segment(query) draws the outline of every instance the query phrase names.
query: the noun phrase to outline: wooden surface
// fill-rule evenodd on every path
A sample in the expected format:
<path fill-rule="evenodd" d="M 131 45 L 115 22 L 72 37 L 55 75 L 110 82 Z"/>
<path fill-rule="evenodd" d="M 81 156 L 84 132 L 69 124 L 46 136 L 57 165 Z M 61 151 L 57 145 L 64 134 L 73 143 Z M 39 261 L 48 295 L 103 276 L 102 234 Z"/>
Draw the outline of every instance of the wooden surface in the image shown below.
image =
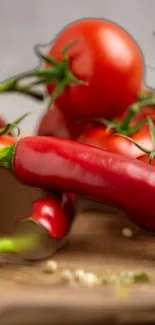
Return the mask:
<path fill-rule="evenodd" d="M 131 239 L 124 238 L 121 233 L 122 229 L 127 226 L 131 226 L 127 219 L 108 207 L 86 200 L 79 199 L 77 206 L 77 215 L 68 242 L 64 248 L 52 257 L 58 262 L 58 272 L 48 275 L 44 273 L 44 262 L 34 263 L 29 263 L 16 256 L 0 255 L 0 285 L 1 289 L 0 300 L 0 324 L 7 325 L 26 325 L 33 324 L 42 325 L 51 324 L 55 325 L 98 324 L 155 324 L 155 237 L 144 233 L 134 228 L 135 232 L 135 236 Z M 134 285 L 127 289 L 127 295 L 120 294 L 116 287 L 103 287 L 87 288 L 76 285 L 64 285 L 61 280 L 60 274 L 65 268 L 73 270 L 83 268 L 87 271 L 95 272 L 99 275 L 108 272 L 114 272 L 140 270 L 148 272 L 151 280 L 150 284 L 138 286 Z M 45 194 L 38 190 L 30 190 L 18 184 L 10 174 L 5 172 L 0 169 L 2 184 L 4 188 L 0 188 L 0 198 L 4 197 L 0 205 L 1 209 L 1 228 L 5 234 L 9 232 L 16 218 L 29 212 L 32 200 Z M 4 184 L 7 178 L 7 185 Z"/>

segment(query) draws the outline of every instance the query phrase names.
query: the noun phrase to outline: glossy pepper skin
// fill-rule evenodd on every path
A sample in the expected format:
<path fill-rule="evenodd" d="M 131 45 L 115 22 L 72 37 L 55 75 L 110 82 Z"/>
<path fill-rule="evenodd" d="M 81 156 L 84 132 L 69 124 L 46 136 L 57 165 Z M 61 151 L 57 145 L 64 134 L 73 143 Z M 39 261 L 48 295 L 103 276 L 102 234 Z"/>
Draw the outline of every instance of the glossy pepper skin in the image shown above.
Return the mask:
<path fill-rule="evenodd" d="M 8 168 L 12 168 L 18 180 L 25 184 L 45 189 L 56 189 L 63 192 L 67 192 L 82 195 L 99 201 L 103 201 L 110 205 L 117 207 L 123 210 L 129 215 L 133 212 L 136 217 L 134 222 L 144 229 L 155 231 L 155 217 L 154 208 L 155 186 L 155 171 L 154 167 L 143 163 L 135 159 L 104 151 L 94 147 L 79 143 L 76 143 L 70 140 L 44 137 L 28 137 L 19 141 L 16 146 L 0 149 L 0 164 Z"/>
<path fill-rule="evenodd" d="M 25 217 L 18 220 L 17 224 L 21 222 L 29 221 L 33 221 L 34 222 L 41 227 L 46 230 L 49 237 L 54 238 L 59 240 L 66 236 L 69 232 L 73 221 L 75 212 L 74 197 L 73 195 L 64 193 L 62 196 L 61 201 L 53 197 L 46 198 L 34 201 L 32 204 L 32 212 L 30 216 Z"/>

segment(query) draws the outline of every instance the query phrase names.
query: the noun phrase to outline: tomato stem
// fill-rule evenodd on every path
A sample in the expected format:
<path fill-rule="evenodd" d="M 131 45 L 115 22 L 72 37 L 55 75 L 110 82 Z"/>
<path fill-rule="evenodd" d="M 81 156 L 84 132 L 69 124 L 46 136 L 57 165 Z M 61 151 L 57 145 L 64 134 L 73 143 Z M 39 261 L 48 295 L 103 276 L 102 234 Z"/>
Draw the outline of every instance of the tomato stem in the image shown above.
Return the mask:
<path fill-rule="evenodd" d="M 26 95 L 32 98 L 37 100 L 42 101 L 44 100 L 44 95 L 40 92 L 30 89 L 30 87 L 24 87 L 17 85 L 13 91 L 16 92 L 20 93 L 24 95 Z"/>
<path fill-rule="evenodd" d="M 50 103 L 56 99 L 65 89 L 69 84 L 76 85 L 88 85 L 85 81 L 77 79 L 70 70 L 68 57 L 67 54 L 69 50 L 79 42 L 79 39 L 71 41 L 63 50 L 62 53 L 62 60 L 61 62 L 51 57 L 49 57 L 41 53 L 39 49 L 37 44 L 34 49 L 39 59 L 48 64 L 47 68 L 38 67 L 1 83 L 0 86 L 0 93 L 13 92 L 17 92 L 39 100 L 44 100 L 45 95 L 44 97 L 43 93 L 36 91 L 31 87 L 43 84 L 52 84 L 57 85 L 55 89 L 50 100 Z M 35 80 L 27 86 L 23 86 L 19 83 L 22 81 L 31 78 L 35 78 Z"/>
<path fill-rule="evenodd" d="M 151 91 L 150 93 L 140 92 L 138 96 L 138 101 L 142 101 L 147 98 L 151 98 L 153 95 L 153 94 Z"/>
<path fill-rule="evenodd" d="M 0 93 L 13 92 L 17 92 L 23 94 L 28 95 L 28 96 L 41 101 L 44 99 L 44 95 L 42 93 L 35 90 L 31 89 L 30 84 L 28 87 L 20 85 L 19 82 L 22 79 L 26 78 L 30 76 L 30 73 L 26 73 L 25 75 L 21 75 L 15 78 L 12 78 L 8 80 L 1 83 L 0 86 Z"/>
<path fill-rule="evenodd" d="M 7 124 L 5 127 L 0 129 L 0 135 L 8 134 L 9 133 L 15 128 L 19 129 L 18 130 L 18 135 L 16 136 L 19 136 L 20 132 L 20 130 L 18 126 L 20 122 L 21 122 L 31 113 L 25 113 L 25 114 L 21 116 L 21 117 L 17 119 L 13 122 L 11 124 Z"/>
<path fill-rule="evenodd" d="M 153 159 L 155 156 L 155 128 L 151 118 L 149 116 L 147 119 L 148 123 L 151 136 L 153 144 L 154 150 L 150 150 L 146 148 L 145 148 L 140 145 L 133 139 L 124 134 L 120 134 L 116 133 L 115 135 L 117 136 L 121 136 L 127 139 L 137 146 L 137 147 L 145 153 L 149 155 L 149 164 L 151 164 Z"/>
<path fill-rule="evenodd" d="M 127 136 L 131 136 L 131 135 L 136 133 L 137 132 L 147 123 L 147 119 L 146 118 L 140 121 L 135 125 L 134 126 L 130 126 L 130 125 L 127 127 L 126 128 L 122 127 L 122 123 L 120 121 L 114 120 L 112 121 L 104 119 L 95 119 L 96 122 L 99 122 L 99 124 L 102 124 L 106 126 L 106 129 L 107 131 L 112 130 L 116 132 L 118 134 L 123 134 Z M 92 120 L 91 121 L 92 123 Z"/>
<path fill-rule="evenodd" d="M 132 119 L 133 119 L 133 118 L 135 114 L 134 110 L 131 108 L 129 108 L 128 113 L 123 122 L 121 125 L 121 130 L 127 130 L 128 129 Z"/>
<path fill-rule="evenodd" d="M 143 147 L 136 142 L 135 140 L 124 134 L 119 133 L 121 134 L 117 133 L 116 132 L 115 136 L 119 136 L 123 137 L 127 139 L 137 146 L 139 149 L 148 154 L 151 154 L 152 152 L 152 151 L 148 149 Z"/>
<path fill-rule="evenodd" d="M 155 151 L 155 129 L 152 119 L 149 117 L 147 117 L 147 119 L 148 123 L 151 136 L 154 149 Z"/>
<path fill-rule="evenodd" d="M 155 96 L 154 94 L 151 96 L 149 96 L 145 99 L 141 101 L 135 103 L 128 108 L 128 113 L 123 122 L 121 125 L 121 130 L 126 130 L 128 129 L 131 122 L 134 116 L 139 113 L 142 108 L 146 106 L 155 106 Z"/>
<path fill-rule="evenodd" d="M 1 238 L 0 241 L 0 253 L 18 253 L 26 251 L 30 251 L 34 249 L 38 245 L 39 239 L 37 236 L 28 235 L 26 236 L 22 236 L 11 238 L 5 237 L 7 238 Z"/>
<path fill-rule="evenodd" d="M 149 164 L 152 164 L 153 159 L 155 156 L 155 152 L 151 152 L 149 156 Z"/>

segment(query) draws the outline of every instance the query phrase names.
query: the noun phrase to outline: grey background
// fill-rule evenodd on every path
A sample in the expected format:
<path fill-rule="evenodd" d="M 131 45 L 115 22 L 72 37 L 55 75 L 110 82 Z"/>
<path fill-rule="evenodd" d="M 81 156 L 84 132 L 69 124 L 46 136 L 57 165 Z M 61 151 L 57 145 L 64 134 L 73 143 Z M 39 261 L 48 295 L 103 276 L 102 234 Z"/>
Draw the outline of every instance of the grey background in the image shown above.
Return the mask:
<path fill-rule="evenodd" d="M 33 52 L 33 45 L 36 43 L 47 43 L 67 24 L 73 20 L 88 16 L 101 17 L 112 20 L 118 23 L 128 30 L 138 42 L 142 49 L 145 57 L 146 65 L 155 66 L 155 36 L 152 35 L 155 30 L 155 0 L 63 0 L 0 0 L 0 81 L 13 75 L 21 72 L 25 70 L 30 69 L 37 64 L 36 58 Z M 44 105 L 23 97 L 14 95 L 0 95 L 0 113 L 4 114 L 10 121 L 21 115 L 27 111 L 32 112 L 31 116 L 26 119 L 22 124 L 23 133 L 31 132 L 36 124 L 40 113 L 43 112 Z M 146 83 L 151 86 L 155 87 L 155 70 L 147 69 L 146 78 Z"/>

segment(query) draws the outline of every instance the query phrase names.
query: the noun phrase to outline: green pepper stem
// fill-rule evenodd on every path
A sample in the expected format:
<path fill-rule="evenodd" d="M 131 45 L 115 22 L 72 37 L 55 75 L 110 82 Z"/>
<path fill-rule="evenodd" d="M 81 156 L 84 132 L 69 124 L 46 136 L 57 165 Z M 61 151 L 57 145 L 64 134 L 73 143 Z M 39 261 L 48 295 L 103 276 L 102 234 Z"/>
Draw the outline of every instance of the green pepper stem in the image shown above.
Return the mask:
<path fill-rule="evenodd" d="M 7 168 L 11 170 L 13 173 L 13 162 L 15 151 L 16 146 L 18 142 L 14 144 L 13 145 L 0 148 L 0 166 L 3 167 Z"/>
<path fill-rule="evenodd" d="M 22 236 L 11 238 L 6 237 L 0 239 L 0 253 L 20 253 L 26 251 L 30 251 L 37 247 L 39 240 L 40 239 L 36 236 L 34 235 L 32 236 L 28 235 L 26 236 Z"/>

